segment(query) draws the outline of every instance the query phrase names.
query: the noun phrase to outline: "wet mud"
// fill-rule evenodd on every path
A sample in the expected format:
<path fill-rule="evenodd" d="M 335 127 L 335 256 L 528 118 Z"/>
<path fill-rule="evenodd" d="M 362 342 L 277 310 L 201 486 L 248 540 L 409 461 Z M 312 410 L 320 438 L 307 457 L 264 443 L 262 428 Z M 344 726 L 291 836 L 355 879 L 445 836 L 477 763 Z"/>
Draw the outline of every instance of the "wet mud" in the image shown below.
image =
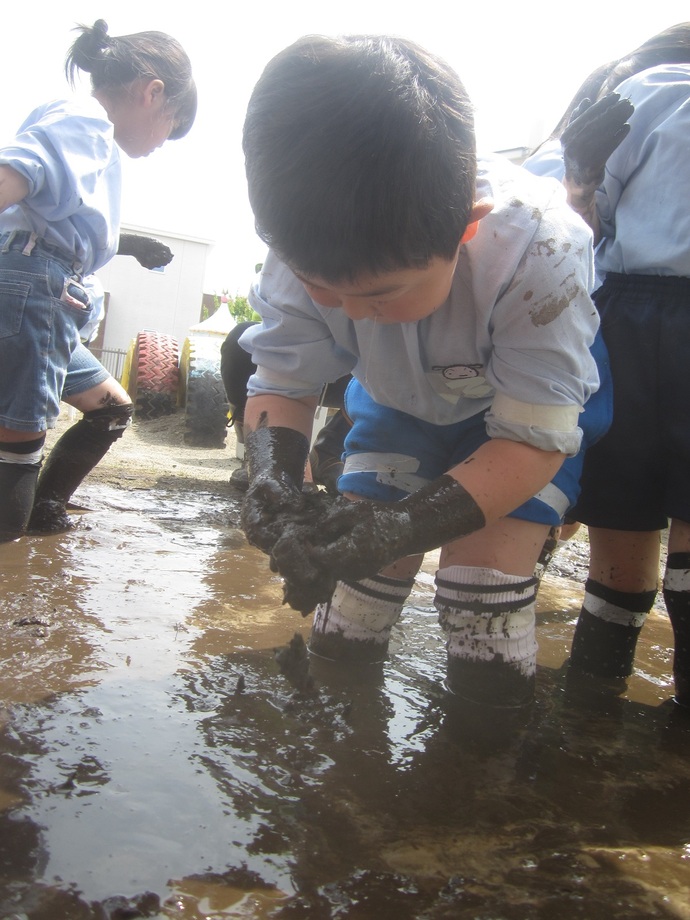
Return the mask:
<path fill-rule="evenodd" d="M 636 672 L 624 693 L 568 676 L 566 661 L 586 568 L 586 543 L 575 542 L 556 554 L 539 593 L 537 699 L 527 710 L 501 712 L 463 705 L 445 692 L 443 638 L 432 606 L 434 555 L 428 557 L 383 664 L 345 667 L 303 656 L 310 621 L 282 604 L 282 582 L 239 530 L 238 499 L 208 491 L 159 488 L 125 491 L 112 485 L 94 485 L 79 492 L 89 510 L 71 533 L 23 540 L 0 548 L 0 919 L 81 920 L 143 917 L 389 920 L 529 920 L 690 918 L 690 721 L 670 703 L 671 632 L 662 606 L 654 610 L 639 643 Z"/>

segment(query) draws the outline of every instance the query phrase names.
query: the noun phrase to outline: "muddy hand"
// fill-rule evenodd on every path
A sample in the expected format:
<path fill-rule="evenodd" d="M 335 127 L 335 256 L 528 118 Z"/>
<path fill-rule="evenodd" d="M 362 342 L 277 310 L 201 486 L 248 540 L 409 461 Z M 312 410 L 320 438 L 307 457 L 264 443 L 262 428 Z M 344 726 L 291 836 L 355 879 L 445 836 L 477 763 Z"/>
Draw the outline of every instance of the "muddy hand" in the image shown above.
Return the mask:
<path fill-rule="evenodd" d="M 302 488 L 309 447 L 307 436 L 292 428 L 266 425 L 260 422 L 259 426 L 245 434 L 245 455 L 248 463 L 249 485 L 241 510 L 242 526 L 249 542 L 270 554 L 273 546 L 289 523 L 300 519 L 306 506 Z"/>
<path fill-rule="evenodd" d="M 173 254 L 169 247 L 159 241 L 151 239 L 146 241 L 146 245 L 142 247 L 140 251 L 134 254 L 138 261 L 144 268 L 151 269 L 162 267 L 170 263 L 173 257 Z"/>
<path fill-rule="evenodd" d="M 286 601 L 303 613 L 311 604 L 328 599 L 337 580 L 357 580 L 370 577 L 404 556 L 426 552 L 483 527 L 485 523 L 484 515 L 470 494 L 452 477 L 445 474 L 402 501 L 389 504 L 367 501 L 351 502 L 336 500 L 329 511 L 316 526 L 295 525 L 273 545 L 272 566 L 284 577 Z"/>
<path fill-rule="evenodd" d="M 123 233 L 120 237 L 118 249 L 118 255 L 130 255 L 136 258 L 142 267 L 149 269 L 159 268 L 169 264 L 173 257 L 173 253 L 168 246 L 154 238 Z"/>
<path fill-rule="evenodd" d="M 266 553 L 270 554 L 275 543 L 288 534 L 295 525 L 309 525 L 319 529 L 319 522 L 326 517 L 333 500 L 327 493 L 321 491 L 310 493 L 297 491 L 290 481 L 282 477 L 276 480 L 263 478 L 254 481 L 249 487 L 244 499 L 241 511 L 241 521 L 247 539 Z"/>
<path fill-rule="evenodd" d="M 325 492 L 305 494 L 301 511 L 289 520 L 282 520 L 282 531 L 273 546 L 270 561 L 272 571 L 282 574 L 284 579 L 284 591 L 283 602 L 306 616 L 313 611 L 317 604 L 328 600 L 335 589 L 336 579 L 331 571 L 322 569 L 311 559 L 314 541 L 322 538 L 326 522 L 332 516 L 334 506 L 340 502 L 349 503 L 335 498 Z M 274 550 L 279 543 L 277 558 Z"/>
<path fill-rule="evenodd" d="M 309 545 L 305 540 L 310 527 L 298 526 L 288 527 L 281 538 L 276 542 L 270 562 L 272 570 L 281 574 L 284 580 L 283 603 L 288 605 L 305 616 L 311 613 L 319 603 L 323 603 L 329 600 L 336 586 L 336 578 L 327 568 L 323 570 L 312 562 L 310 555 L 304 548 Z M 275 554 L 275 550 L 278 545 L 278 559 Z"/>
<path fill-rule="evenodd" d="M 296 525 L 287 529 L 272 548 L 271 567 L 282 575 L 285 583 L 284 601 L 304 615 L 312 611 L 318 603 L 326 602 L 331 596 L 338 580 L 355 580 L 371 576 L 399 558 L 402 538 L 409 527 L 409 520 L 406 514 L 391 506 L 366 502 L 353 502 L 343 500 L 335 502 L 333 508 L 318 524 Z"/>
<path fill-rule="evenodd" d="M 631 128 L 627 122 L 635 109 L 629 99 L 623 99 L 616 93 L 610 93 L 593 104 L 586 98 L 574 112 L 570 122 L 560 138 L 563 150 L 566 180 L 574 185 L 586 187 L 592 185 L 595 189 L 603 180 L 606 161 L 625 138 Z"/>

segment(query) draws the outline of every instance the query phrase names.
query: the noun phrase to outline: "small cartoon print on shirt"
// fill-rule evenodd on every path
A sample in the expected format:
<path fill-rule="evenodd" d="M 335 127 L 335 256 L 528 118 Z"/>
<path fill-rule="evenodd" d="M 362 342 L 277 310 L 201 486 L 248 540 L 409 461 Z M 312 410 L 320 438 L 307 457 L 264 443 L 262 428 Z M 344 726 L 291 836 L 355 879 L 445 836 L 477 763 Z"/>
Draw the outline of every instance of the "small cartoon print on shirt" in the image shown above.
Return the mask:
<path fill-rule="evenodd" d="M 433 387 L 443 398 L 452 403 L 456 403 L 462 398 L 478 399 L 493 395 L 494 391 L 483 375 L 484 367 L 480 364 L 460 364 L 447 366 L 434 366 L 429 374 Z"/>

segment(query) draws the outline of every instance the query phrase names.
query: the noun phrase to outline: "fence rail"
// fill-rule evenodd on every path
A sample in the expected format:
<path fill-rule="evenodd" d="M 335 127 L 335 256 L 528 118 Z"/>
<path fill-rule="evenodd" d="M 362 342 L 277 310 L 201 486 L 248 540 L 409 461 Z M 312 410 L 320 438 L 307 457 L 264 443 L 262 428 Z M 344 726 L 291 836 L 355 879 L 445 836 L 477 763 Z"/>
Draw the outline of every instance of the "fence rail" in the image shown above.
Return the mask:
<path fill-rule="evenodd" d="M 127 353 L 125 350 L 117 349 L 109 349 L 91 348 L 90 350 L 116 380 L 120 380 L 122 374 Z"/>

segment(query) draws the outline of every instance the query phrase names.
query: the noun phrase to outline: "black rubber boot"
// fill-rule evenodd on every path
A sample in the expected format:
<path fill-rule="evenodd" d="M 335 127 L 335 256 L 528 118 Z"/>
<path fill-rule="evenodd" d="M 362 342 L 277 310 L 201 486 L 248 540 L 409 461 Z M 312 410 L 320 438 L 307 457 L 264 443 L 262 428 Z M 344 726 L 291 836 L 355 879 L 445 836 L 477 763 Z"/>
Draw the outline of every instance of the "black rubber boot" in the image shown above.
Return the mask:
<path fill-rule="evenodd" d="M 33 533 L 58 533 L 70 529 L 73 525 L 67 513 L 67 504 L 78 487 L 105 455 L 113 443 L 122 436 L 132 414 L 132 405 L 112 406 L 86 413 L 82 419 L 66 431 L 53 447 L 44 466 L 38 481 L 33 510 L 29 521 L 28 530 Z"/>
<path fill-rule="evenodd" d="M 244 464 L 232 471 L 229 482 L 231 486 L 240 492 L 246 492 L 249 485 L 249 475 L 247 467 Z"/>
<path fill-rule="evenodd" d="M 532 673 L 525 673 L 516 665 L 496 659 L 482 661 L 448 656 L 447 667 L 446 688 L 453 695 L 467 702 L 497 709 L 512 709 L 526 707 L 535 699 L 536 675 Z"/>
<path fill-rule="evenodd" d="M 26 531 L 34 502 L 37 481 L 41 463 L 27 464 L 0 462 L 0 543 L 12 541 L 23 535 Z"/>
<path fill-rule="evenodd" d="M 576 626 L 571 650 L 570 665 L 577 670 L 597 677 L 618 679 L 626 678 L 632 674 L 637 641 L 646 616 L 652 608 L 657 594 L 656 590 L 641 592 L 621 592 L 588 577 L 585 586 L 585 600 Z M 619 618 L 628 619 L 629 623 L 619 623 L 594 614 L 587 608 L 587 604 L 594 605 L 592 609 L 608 608 L 611 613 Z M 634 625 L 635 619 L 641 625 Z"/>
<path fill-rule="evenodd" d="M 636 646 L 641 627 L 626 626 L 608 622 L 590 613 L 582 607 L 576 627 L 571 648 L 570 665 L 578 670 L 594 676 L 606 678 L 624 678 L 632 675 Z"/>
<path fill-rule="evenodd" d="M 690 595 L 685 592 L 678 592 L 664 591 L 664 598 L 671 622 L 674 635 L 674 646 L 673 673 L 675 685 L 675 702 L 682 706 L 690 708 Z"/>
<path fill-rule="evenodd" d="M 690 709 L 690 592 L 686 591 L 670 590 L 665 583 L 663 594 L 674 635 L 674 648 L 673 671 L 675 686 L 675 703 Z M 686 575 L 690 569 L 690 553 L 674 553 L 668 555 L 667 566 L 667 576 L 674 570 L 684 571 Z"/>

